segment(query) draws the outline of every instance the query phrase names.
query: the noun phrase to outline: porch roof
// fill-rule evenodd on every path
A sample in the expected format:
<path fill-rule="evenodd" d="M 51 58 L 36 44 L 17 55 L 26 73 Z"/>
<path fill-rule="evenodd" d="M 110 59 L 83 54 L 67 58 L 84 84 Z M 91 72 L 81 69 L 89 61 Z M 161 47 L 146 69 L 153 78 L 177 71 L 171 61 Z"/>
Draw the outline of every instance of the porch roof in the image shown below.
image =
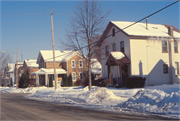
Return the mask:
<path fill-rule="evenodd" d="M 111 52 L 107 60 L 106 65 L 113 66 L 115 66 L 123 64 L 129 64 L 130 62 L 130 60 L 121 52 Z"/>
<path fill-rule="evenodd" d="M 42 75 L 47 74 L 54 74 L 54 69 L 48 69 L 42 68 L 37 71 L 30 74 L 31 75 L 37 75 L 35 74 L 39 75 L 44 74 Z M 56 69 L 56 74 L 66 74 L 67 72 L 63 69 Z"/>

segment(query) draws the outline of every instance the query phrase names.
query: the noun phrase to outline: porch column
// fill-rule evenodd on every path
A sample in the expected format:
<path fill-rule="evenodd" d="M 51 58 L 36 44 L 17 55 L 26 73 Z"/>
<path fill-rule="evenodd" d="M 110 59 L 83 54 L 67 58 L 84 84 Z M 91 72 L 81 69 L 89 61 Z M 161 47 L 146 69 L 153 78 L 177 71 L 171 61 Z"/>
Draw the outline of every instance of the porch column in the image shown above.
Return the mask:
<path fill-rule="evenodd" d="M 36 74 L 36 85 L 39 86 L 39 76 L 40 75 Z"/>
<path fill-rule="evenodd" d="M 120 84 L 120 80 L 119 71 L 119 64 L 118 66 L 118 84 Z"/>
<path fill-rule="evenodd" d="M 109 64 L 108 67 L 108 69 L 109 81 L 111 85 L 111 70 Z"/>
<path fill-rule="evenodd" d="M 49 74 L 45 74 L 45 85 L 47 85 L 48 75 Z"/>

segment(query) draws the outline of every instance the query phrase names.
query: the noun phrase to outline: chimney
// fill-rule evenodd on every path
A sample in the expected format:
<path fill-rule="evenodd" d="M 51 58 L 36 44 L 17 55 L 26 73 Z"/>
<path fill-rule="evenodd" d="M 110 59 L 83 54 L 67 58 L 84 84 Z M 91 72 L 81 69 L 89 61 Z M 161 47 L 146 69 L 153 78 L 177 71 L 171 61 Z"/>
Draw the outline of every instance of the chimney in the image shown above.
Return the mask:
<path fill-rule="evenodd" d="M 168 33 L 172 38 L 173 36 L 173 28 L 174 27 L 170 26 L 168 28 Z"/>
<path fill-rule="evenodd" d="M 147 19 L 149 18 L 146 18 L 146 28 L 148 31 L 148 26 Z"/>

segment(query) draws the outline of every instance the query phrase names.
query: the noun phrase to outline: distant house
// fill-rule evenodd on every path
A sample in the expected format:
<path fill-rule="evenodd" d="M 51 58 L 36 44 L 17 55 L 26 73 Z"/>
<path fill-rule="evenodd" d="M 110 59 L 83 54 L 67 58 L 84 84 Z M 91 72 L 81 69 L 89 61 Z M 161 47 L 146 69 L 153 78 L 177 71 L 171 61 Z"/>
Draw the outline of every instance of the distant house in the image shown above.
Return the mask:
<path fill-rule="evenodd" d="M 34 80 L 35 78 L 35 76 L 31 76 L 30 74 L 39 70 L 39 65 L 35 62 L 37 62 L 37 60 L 29 59 L 31 60 L 27 59 L 25 60 L 24 60 L 23 64 L 23 68 L 24 74 L 28 75 L 31 80 Z"/>
<path fill-rule="evenodd" d="M 58 79 L 58 85 L 62 85 L 62 77 L 66 74 L 68 77 L 71 73 L 73 83 L 74 83 L 79 79 L 83 80 L 83 72 L 87 71 L 87 68 L 86 63 L 84 59 L 80 54 L 78 51 L 62 51 L 56 50 L 55 53 L 56 71 L 56 72 Z M 48 85 L 50 76 L 54 81 L 54 77 L 53 60 L 53 51 L 51 50 L 41 50 L 38 55 L 37 64 L 39 64 L 39 70 L 33 73 L 30 74 L 32 75 L 36 75 L 36 84 L 39 85 Z"/>
<path fill-rule="evenodd" d="M 124 28 L 134 23 L 133 22 L 111 21 L 108 25 L 100 39 L 101 40 L 101 54 L 102 74 L 102 78 L 114 78 L 117 84 L 124 80 L 128 77 L 133 76 L 142 76 L 146 78 L 146 85 L 152 85 L 167 84 L 171 83 L 180 82 L 180 73 L 179 69 L 180 55 L 180 31 L 174 27 L 167 25 L 154 24 L 144 23 L 137 23 L 132 26 Z"/>
<path fill-rule="evenodd" d="M 15 64 L 13 63 L 8 63 L 4 70 L 4 74 L 3 83 L 4 86 L 13 86 L 13 84 L 15 80 Z"/>
<path fill-rule="evenodd" d="M 92 62 L 91 67 L 91 71 L 94 76 L 95 80 L 102 78 L 101 77 L 102 69 L 100 68 L 102 68 L 101 64 L 97 59 L 93 58 L 92 60 L 91 58 L 91 64 Z"/>

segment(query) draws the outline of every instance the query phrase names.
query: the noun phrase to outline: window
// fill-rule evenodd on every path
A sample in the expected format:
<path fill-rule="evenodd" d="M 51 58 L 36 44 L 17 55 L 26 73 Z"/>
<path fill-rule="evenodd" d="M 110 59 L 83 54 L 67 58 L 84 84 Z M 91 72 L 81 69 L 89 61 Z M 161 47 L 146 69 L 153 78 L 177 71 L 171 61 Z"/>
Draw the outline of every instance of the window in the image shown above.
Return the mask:
<path fill-rule="evenodd" d="M 44 62 L 44 68 L 46 68 L 46 62 Z"/>
<path fill-rule="evenodd" d="M 83 79 L 83 73 L 81 71 L 79 74 L 79 79 Z"/>
<path fill-rule="evenodd" d="M 167 64 L 163 64 L 163 70 L 164 74 L 167 74 L 168 72 L 168 65 Z"/>
<path fill-rule="evenodd" d="M 105 48 L 106 52 L 106 56 L 110 55 L 109 54 L 109 47 L 108 44 Z"/>
<path fill-rule="evenodd" d="M 115 29 L 113 27 L 112 33 L 112 37 L 115 36 Z"/>
<path fill-rule="evenodd" d="M 174 52 L 177 53 L 178 51 L 178 43 L 175 39 L 174 41 Z"/>
<path fill-rule="evenodd" d="M 179 75 L 179 62 L 175 62 L 175 75 Z"/>
<path fill-rule="evenodd" d="M 73 68 L 75 68 L 75 60 L 73 60 L 71 61 L 72 67 Z"/>
<path fill-rule="evenodd" d="M 116 43 L 114 43 L 113 46 L 113 51 L 116 51 Z"/>
<path fill-rule="evenodd" d="M 79 68 L 83 68 L 83 61 L 81 60 L 79 60 Z"/>
<path fill-rule="evenodd" d="M 162 41 L 162 52 L 168 52 L 167 49 L 167 41 Z"/>
<path fill-rule="evenodd" d="M 120 43 L 120 51 L 124 53 L 124 41 L 123 41 L 121 42 Z"/>
<path fill-rule="evenodd" d="M 75 81 L 76 81 L 76 73 L 74 72 L 72 72 L 72 80 Z"/>

